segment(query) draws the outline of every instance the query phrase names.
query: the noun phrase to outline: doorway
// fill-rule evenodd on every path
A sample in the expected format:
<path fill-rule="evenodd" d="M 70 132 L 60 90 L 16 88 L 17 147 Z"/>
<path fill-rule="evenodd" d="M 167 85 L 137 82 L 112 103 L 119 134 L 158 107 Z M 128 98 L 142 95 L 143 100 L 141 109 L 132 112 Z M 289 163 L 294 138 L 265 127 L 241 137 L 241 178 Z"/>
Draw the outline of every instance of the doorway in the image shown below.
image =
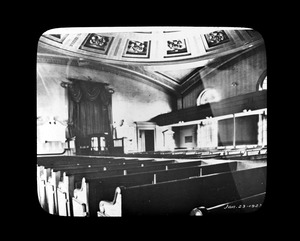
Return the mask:
<path fill-rule="evenodd" d="M 154 149 L 154 130 L 140 130 L 141 134 L 142 141 L 141 139 L 142 147 L 142 151 L 154 151 L 155 147 Z"/>

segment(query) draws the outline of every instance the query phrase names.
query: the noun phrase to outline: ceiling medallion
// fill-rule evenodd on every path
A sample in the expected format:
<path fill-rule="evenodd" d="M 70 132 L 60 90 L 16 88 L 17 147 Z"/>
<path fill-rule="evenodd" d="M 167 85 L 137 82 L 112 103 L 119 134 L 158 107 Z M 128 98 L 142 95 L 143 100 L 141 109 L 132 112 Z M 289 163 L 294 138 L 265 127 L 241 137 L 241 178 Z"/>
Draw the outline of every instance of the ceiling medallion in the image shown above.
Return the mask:
<path fill-rule="evenodd" d="M 98 34 L 93 33 L 89 34 L 83 43 L 80 47 L 80 49 L 92 52 L 94 52 L 102 54 L 107 54 L 107 53 L 114 38 L 109 36 L 100 35 Z"/>
<path fill-rule="evenodd" d="M 128 39 L 125 46 L 125 50 L 123 56 L 124 57 L 144 58 L 149 58 L 150 52 L 150 45 L 151 41 L 150 40 L 146 41 L 140 41 L 132 40 Z"/>
<path fill-rule="evenodd" d="M 173 40 L 169 40 L 167 41 L 167 45 L 166 56 L 163 57 L 165 58 L 172 57 L 183 56 L 190 55 L 190 53 L 188 51 L 187 43 L 186 39 L 177 39 Z"/>
<path fill-rule="evenodd" d="M 229 39 L 227 35 L 224 30 L 219 30 L 221 31 L 216 31 L 206 34 L 205 35 L 206 40 L 209 47 L 213 47 L 224 43 L 229 41 Z"/>

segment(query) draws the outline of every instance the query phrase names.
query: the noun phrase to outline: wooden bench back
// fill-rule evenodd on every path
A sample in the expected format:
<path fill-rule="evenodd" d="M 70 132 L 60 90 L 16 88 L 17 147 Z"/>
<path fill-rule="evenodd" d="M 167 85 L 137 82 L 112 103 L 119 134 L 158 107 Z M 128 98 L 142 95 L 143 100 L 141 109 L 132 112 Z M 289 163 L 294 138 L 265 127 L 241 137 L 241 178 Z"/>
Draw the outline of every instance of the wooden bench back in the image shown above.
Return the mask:
<path fill-rule="evenodd" d="M 139 159 L 135 158 L 127 159 L 123 158 L 103 157 L 96 157 L 98 158 L 93 157 L 71 156 L 57 156 L 55 157 L 38 157 L 37 162 L 38 165 L 42 165 L 46 167 L 62 167 L 86 165 L 95 165 L 116 164 L 120 164 L 124 163 L 128 164 L 131 163 L 135 163 L 139 161 Z M 149 159 L 143 161 L 148 161 L 152 161 L 155 159 Z"/>
<path fill-rule="evenodd" d="M 188 215 L 193 208 L 201 206 L 208 207 L 215 206 L 222 203 L 238 200 L 253 195 L 264 192 L 266 189 L 266 167 L 259 167 L 250 169 L 211 175 L 200 177 L 180 180 L 160 183 L 143 185 L 132 187 L 120 187 L 122 198 L 122 216 L 139 215 Z"/>
<path fill-rule="evenodd" d="M 197 176 L 206 175 L 214 173 L 226 172 L 231 171 L 235 171 L 237 167 L 237 162 L 229 162 L 227 163 L 223 163 L 210 165 L 196 166 L 183 167 L 179 168 L 175 168 L 168 170 L 162 170 L 147 172 L 133 174 L 129 174 L 125 176 L 120 176 L 101 178 L 92 178 L 84 177 L 82 180 L 81 188 L 80 188 L 82 192 L 88 192 L 83 188 L 88 188 L 90 195 L 87 199 L 89 200 L 88 203 L 84 203 L 84 200 L 78 201 L 77 198 L 73 198 L 74 202 L 77 199 L 78 204 L 80 202 L 86 205 L 90 211 L 90 216 L 96 216 L 100 200 L 112 200 L 116 187 L 121 186 L 127 186 L 125 187 L 147 184 L 163 182 L 172 180 L 176 180 L 186 178 Z M 86 195 L 80 194 L 84 197 Z"/>

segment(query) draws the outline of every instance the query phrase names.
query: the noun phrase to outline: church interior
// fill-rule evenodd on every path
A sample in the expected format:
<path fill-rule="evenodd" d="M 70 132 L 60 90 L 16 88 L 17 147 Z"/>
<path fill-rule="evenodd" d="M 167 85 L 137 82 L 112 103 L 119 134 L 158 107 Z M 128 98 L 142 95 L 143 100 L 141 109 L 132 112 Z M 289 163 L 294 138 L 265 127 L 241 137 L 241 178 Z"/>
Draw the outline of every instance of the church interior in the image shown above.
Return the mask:
<path fill-rule="evenodd" d="M 250 28 L 219 27 L 102 27 L 98 28 L 66 28 L 50 29 L 41 35 L 37 44 L 36 88 L 37 138 L 37 197 L 42 208 L 52 215 L 79 217 L 115 217 L 156 215 L 175 216 L 198 216 L 247 213 L 257 211 L 262 207 L 266 193 L 267 145 L 267 67 L 265 43 L 262 34 Z"/>

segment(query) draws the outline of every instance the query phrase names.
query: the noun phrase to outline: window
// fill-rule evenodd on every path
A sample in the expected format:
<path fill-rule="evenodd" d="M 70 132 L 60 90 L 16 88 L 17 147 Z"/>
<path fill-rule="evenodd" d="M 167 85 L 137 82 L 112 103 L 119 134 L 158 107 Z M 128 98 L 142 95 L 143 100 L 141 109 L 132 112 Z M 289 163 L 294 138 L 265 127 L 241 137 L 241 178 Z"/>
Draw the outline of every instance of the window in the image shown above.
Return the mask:
<path fill-rule="evenodd" d="M 267 90 L 267 76 L 266 76 L 259 86 L 259 91 L 263 90 Z"/>
<path fill-rule="evenodd" d="M 94 151 L 98 151 L 98 138 L 96 137 L 91 137 L 91 149 Z"/>
<path fill-rule="evenodd" d="M 241 145 L 258 144 L 258 127 L 257 129 L 258 121 L 258 115 L 253 115 L 249 116 L 244 116 L 235 118 L 235 125 L 234 123 L 234 119 L 232 118 L 220 120 L 218 122 L 218 146 L 223 146 L 234 145 L 234 138 L 235 140 L 235 144 L 237 145 Z M 235 127 L 235 132 L 234 130 Z M 235 138 L 234 136 L 235 133 Z"/>
<path fill-rule="evenodd" d="M 220 97 L 218 93 L 215 89 L 208 88 L 208 89 L 203 90 L 197 99 L 197 104 L 198 106 L 201 105 L 208 103 L 216 102 L 220 100 Z"/>

